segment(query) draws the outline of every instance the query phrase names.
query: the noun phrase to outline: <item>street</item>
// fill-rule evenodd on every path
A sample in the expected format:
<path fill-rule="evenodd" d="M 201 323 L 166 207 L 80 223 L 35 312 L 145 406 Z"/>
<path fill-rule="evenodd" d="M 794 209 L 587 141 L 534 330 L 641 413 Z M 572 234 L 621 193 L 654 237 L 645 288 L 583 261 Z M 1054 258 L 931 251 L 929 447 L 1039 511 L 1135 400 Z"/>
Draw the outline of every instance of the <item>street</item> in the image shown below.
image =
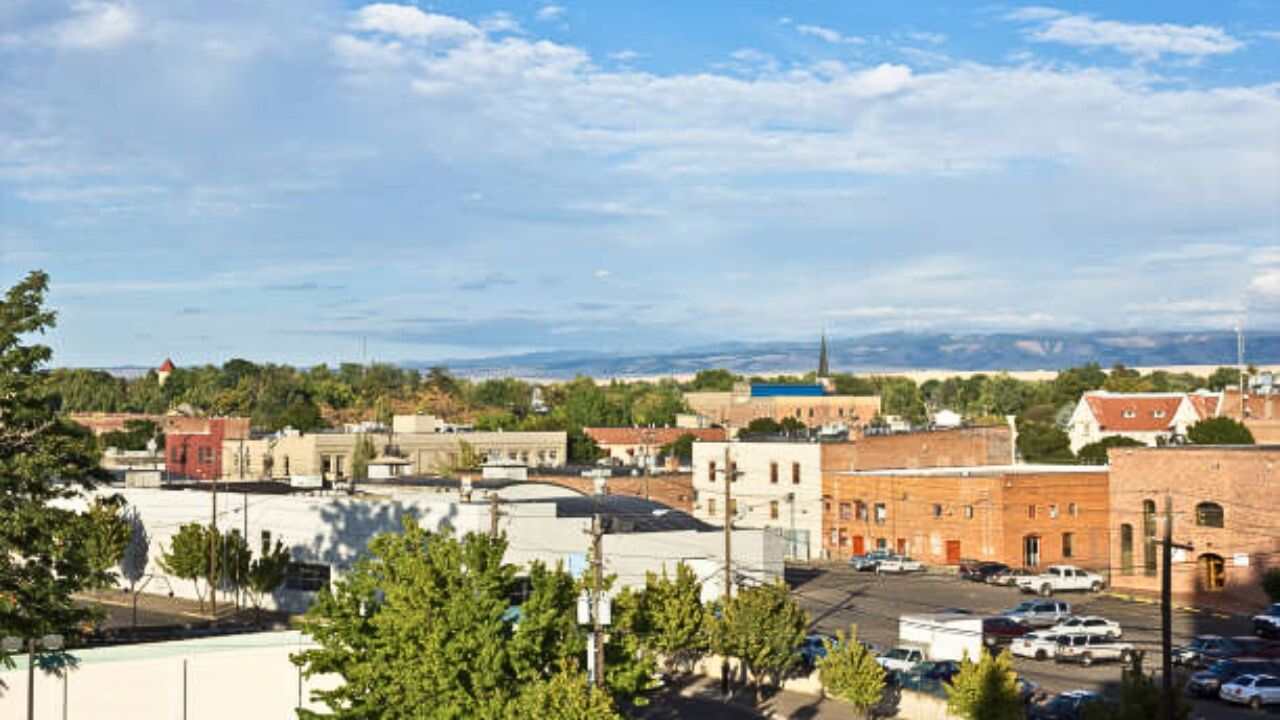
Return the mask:
<path fill-rule="evenodd" d="M 966 609 L 977 615 L 994 615 L 1032 597 L 1013 589 L 970 582 L 951 575 L 920 574 L 889 576 L 855 572 L 845 565 L 820 568 L 789 568 L 787 577 L 800 604 L 810 613 L 813 630 L 832 633 L 857 625 L 859 638 L 887 648 L 897 645 L 899 615 L 914 613 L 933 613 L 952 608 Z M 1102 595 L 1073 593 L 1057 597 L 1071 603 L 1076 614 L 1098 615 L 1121 623 L 1125 640 L 1146 653 L 1145 668 L 1158 670 L 1160 653 L 1160 614 L 1158 605 L 1135 603 Z M 1050 693 L 1079 688 L 1111 693 L 1120 681 L 1122 667 L 1119 663 L 1099 664 L 1090 668 L 1015 657 L 1017 671 Z M 1251 623 L 1245 618 L 1227 618 L 1175 610 L 1173 635 L 1175 646 L 1198 634 L 1251 635 Z M 1257 717 L 1253 712 L 1208 700 L 1195 703 L 1196 715 L 1208 718 Z"/>

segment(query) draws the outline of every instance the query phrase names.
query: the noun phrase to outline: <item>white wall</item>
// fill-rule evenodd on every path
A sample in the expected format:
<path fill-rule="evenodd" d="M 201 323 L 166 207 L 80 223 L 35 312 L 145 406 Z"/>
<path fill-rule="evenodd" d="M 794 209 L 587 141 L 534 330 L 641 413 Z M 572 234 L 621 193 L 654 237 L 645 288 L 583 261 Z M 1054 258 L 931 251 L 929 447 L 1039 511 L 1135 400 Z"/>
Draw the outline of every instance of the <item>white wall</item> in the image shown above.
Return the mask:
<path fill-rule="evenodd" d="M 311 690 L 334 688 L 339 680 L 335 675 L 303 679 L 299 669 L 289 661 L 289 655 L 314 645 L 299 632 L 289 631 L 73 651 L 79 665 L 61 677 L 37 670 L 35 682 L 35 717 L 39 720 L 220 720 L 228 718 L 293 720 L 298 707 L 319 711 L 324 707 L 310 701 Z M 0 673 L 8 689 L 0 694 L 0 718 L 26 718 L 27 686 L 26 656 L 20 656 L 15 670 Z"/>

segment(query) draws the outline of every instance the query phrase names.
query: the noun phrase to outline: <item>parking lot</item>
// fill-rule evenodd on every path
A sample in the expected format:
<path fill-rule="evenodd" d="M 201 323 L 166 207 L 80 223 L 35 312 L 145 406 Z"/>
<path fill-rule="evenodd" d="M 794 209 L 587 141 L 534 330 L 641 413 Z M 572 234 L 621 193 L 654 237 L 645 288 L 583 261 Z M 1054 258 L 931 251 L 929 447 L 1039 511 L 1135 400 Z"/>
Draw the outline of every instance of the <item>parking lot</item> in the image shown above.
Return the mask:
<path fill-rule="evenodd" d="M 828 568 L 789 568 L 788 578 L 796 598 L 811 616 L 814 630 L 833 633 L 856 623 L 860 638 L 886 648 L 898 643 L 898 619 L 902 614 L 939 612 L 953 607 L 968 610 L 978 615 L 995 615 L 1031 597 L 1013 589 L 970 582 L 951 575 L 919 574 L 900 576 L 878 576 L 873 573 L 859 573 L 841 565 Z M 1160 654 L 1160 606 L 1137 603 L 1097 594 L 1073 593 L 1057 597 L 1071 603 L 1076 614 L 1098 615 L 1121 623 L 1125 640 L 1146 653 L 1145 668 L 1158 670 Z M 1119 663 L 1099 664 L 1089 668 L 1015 657 L 1016 670 L 1051 693 L 1074 688 L 1110 692 L 1119 684 L 1122 669 Z M 1225 618 L 1203 613 L 1175 611 L 1173 633 L 1175 646 L 1198 634 L 1251 635 L 1251 622 L 1245 618 Z M 1215 701 L 1203 701 L 1196 703 L 1197 716 L 1210 718 L 1257 717 L 1254 713 Z"/>

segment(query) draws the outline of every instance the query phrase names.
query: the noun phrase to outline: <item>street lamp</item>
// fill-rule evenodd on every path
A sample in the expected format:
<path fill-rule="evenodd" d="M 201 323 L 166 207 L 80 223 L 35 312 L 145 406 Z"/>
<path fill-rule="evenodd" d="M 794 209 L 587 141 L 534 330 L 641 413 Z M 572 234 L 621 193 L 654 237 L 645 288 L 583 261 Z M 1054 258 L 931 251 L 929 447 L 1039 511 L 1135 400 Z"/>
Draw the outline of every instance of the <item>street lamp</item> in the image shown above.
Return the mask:
<path fill-rule="evenodd" d="M 64 647 L 64 637 L 59 634 L 47 634 L 39 638 L 34 637 L 25 639 L 19 637 L 7 636 L 0 640 L 0 647 L 6 654 L 14 654 L 22 651 L 24 643 L 29 654 L 28 667 L 27 713 L 28 720 L 34 720 L 34 671 L 36 663 L 37 648 L 48 651 L 58 651 Z"/>

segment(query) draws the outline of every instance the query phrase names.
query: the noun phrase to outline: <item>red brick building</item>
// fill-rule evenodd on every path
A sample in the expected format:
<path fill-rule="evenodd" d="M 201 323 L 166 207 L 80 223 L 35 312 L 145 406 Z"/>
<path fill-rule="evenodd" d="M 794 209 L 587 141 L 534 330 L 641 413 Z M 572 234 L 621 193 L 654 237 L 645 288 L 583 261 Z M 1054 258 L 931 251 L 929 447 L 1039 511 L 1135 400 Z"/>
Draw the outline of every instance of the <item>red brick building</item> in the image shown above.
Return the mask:
<path fill-rule="evenodd" d="M 249 418 L 221 418 L 184 418 L 181 429 L 166 432 L 166 471 L 170 478 L 179 479 L 213 480 L 222 475 L 223 440 L 248 439 L 250 424 Z"/>

